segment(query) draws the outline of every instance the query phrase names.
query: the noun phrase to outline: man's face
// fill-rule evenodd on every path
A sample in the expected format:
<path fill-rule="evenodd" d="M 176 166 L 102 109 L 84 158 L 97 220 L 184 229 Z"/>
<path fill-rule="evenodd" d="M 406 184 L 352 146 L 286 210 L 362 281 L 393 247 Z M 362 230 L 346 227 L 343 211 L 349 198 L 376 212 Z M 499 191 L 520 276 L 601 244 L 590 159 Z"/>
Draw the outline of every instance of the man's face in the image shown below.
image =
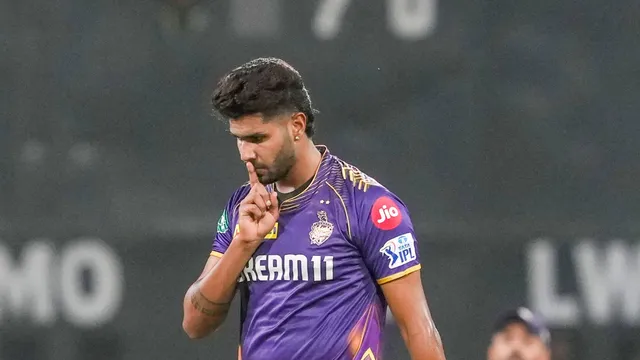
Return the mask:
<path fill-rule="evenodd" d="M 515 322 L 508 325 L 500 332 L 495 334 L 489 347 L 487 358 L 489 360 L 550 360 L 550 352 L 541 339 L 537 336 L 530 333 L 524 324 Z"/>
<path fill-rule="evenodd" d="M 230 132 L 236 138 L 241 160 L 245 162 L 250 162 L 254 165 L 259 181 L 264 184 L 273 183 L 285 177 L 289 172 L 296 160 L 294 144 L 290 127 L 290 117 L 287 115 L 275 117 L 266 122 L 261 114 L 253 114 L 230 120 Z"/>

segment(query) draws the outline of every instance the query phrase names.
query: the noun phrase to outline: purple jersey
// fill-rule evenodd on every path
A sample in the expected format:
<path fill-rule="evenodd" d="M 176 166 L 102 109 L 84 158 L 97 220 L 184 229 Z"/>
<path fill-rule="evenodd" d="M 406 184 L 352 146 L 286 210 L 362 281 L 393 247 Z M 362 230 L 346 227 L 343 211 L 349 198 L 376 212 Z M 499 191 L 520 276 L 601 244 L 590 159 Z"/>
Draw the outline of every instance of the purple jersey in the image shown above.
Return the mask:
<path fill-rule="evenodd" d="M 413 227 L 406 207 L 398 197 L 353 166 L 330 154 L 326 147 L 318 147 L 323 154 L 320 165 L 310 185 L 300 194 L 282 202 L 278 222 L 246 265 L 239 279 L 243 300 L 241 339 L 241 360 L 299 359 L 372 360 L 381 358 L 384 326 L 387 306 L 380 285 L 421 269 Z M 237 228 L 238 206 L 251 187 L 245 185 L 235 192 L 220 218 L 211 254 L 218 257 L 223 256 Z"/>

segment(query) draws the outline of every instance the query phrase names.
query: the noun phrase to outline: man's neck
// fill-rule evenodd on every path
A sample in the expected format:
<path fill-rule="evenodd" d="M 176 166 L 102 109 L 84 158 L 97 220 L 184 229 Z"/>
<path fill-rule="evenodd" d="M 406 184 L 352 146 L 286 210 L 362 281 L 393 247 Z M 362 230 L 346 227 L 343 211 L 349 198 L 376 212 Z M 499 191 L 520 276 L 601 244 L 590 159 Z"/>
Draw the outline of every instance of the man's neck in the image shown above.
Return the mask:
<path fill-rule="evenodd" d="M 286 178 L 276 182 L 276 186 L 279 192 L 286 193 L 292 192 L 313 177 L 319 165 L 323 155 L 320 152 L 310 139 L 304 149 L 301 149 L 297 155 L 296 163 L 294 164 Z"/>

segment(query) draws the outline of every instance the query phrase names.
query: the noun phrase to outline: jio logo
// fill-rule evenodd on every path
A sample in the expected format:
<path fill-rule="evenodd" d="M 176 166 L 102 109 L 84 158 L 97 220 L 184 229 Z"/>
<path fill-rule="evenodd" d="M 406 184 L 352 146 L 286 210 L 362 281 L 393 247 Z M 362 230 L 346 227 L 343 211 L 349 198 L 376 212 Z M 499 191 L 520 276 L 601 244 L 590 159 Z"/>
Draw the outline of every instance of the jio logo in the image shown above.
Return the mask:
<path fill-rule="evenodd" d="M 393 199 L 386 196 L 384 196 L 377 199 L 374 204 L 371 211 L 371 220 L 376 227 L 385 230 L 390 230 L 396 228 L 401 223 L 402 217 L 399 207 Z"/>

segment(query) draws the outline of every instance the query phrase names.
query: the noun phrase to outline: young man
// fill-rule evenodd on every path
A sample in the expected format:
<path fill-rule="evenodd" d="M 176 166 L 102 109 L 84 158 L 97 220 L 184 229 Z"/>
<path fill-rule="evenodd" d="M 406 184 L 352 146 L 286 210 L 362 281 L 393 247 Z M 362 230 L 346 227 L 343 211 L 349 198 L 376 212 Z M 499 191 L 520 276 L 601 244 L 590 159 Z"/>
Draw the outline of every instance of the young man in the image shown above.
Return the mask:
<path fill-rule="evenodd" d="M 520 308 L 508 311 L 498 319 L 494 327 L 494 333 L 489 347 L 487 353 L 487 360 L 549 360 L 551 355 L 550 348 L 550 333 L 540 318 L 535 315 L 528 308 L 520 307 Z"/>
<path fill-rule="evenodd" d="M 372 360 L 381 358 L 386 309 L 387 304 L 393 313 L 412 358 L 416 360 L 445 360 L 440 337 L 432 320 L 422 287 L 417 243 L 407 208 L 394 194 L 353 166 L 332 155 L 327 148 L 313 143 L 315 113 L 300 74 L 281 59 L 260 58 L 238 67 L 222 78 L 213 94 L 213 109 L 229 121 L 230 133 L 236 138 L 241 160 L 246 164 L 249 181 L 234 192 L 220 217 L 210 257 L 200 277 L 188 290 L 184 302 L 183 328 L 191 338 L 201 338 L 217 328 L 223 321 L 236 289 L 240 289 L 242 302 L 241 317 L 242 325 L 239 354 L 243 360 L 296 359 L 314 360 L 343 359 Z"/>

